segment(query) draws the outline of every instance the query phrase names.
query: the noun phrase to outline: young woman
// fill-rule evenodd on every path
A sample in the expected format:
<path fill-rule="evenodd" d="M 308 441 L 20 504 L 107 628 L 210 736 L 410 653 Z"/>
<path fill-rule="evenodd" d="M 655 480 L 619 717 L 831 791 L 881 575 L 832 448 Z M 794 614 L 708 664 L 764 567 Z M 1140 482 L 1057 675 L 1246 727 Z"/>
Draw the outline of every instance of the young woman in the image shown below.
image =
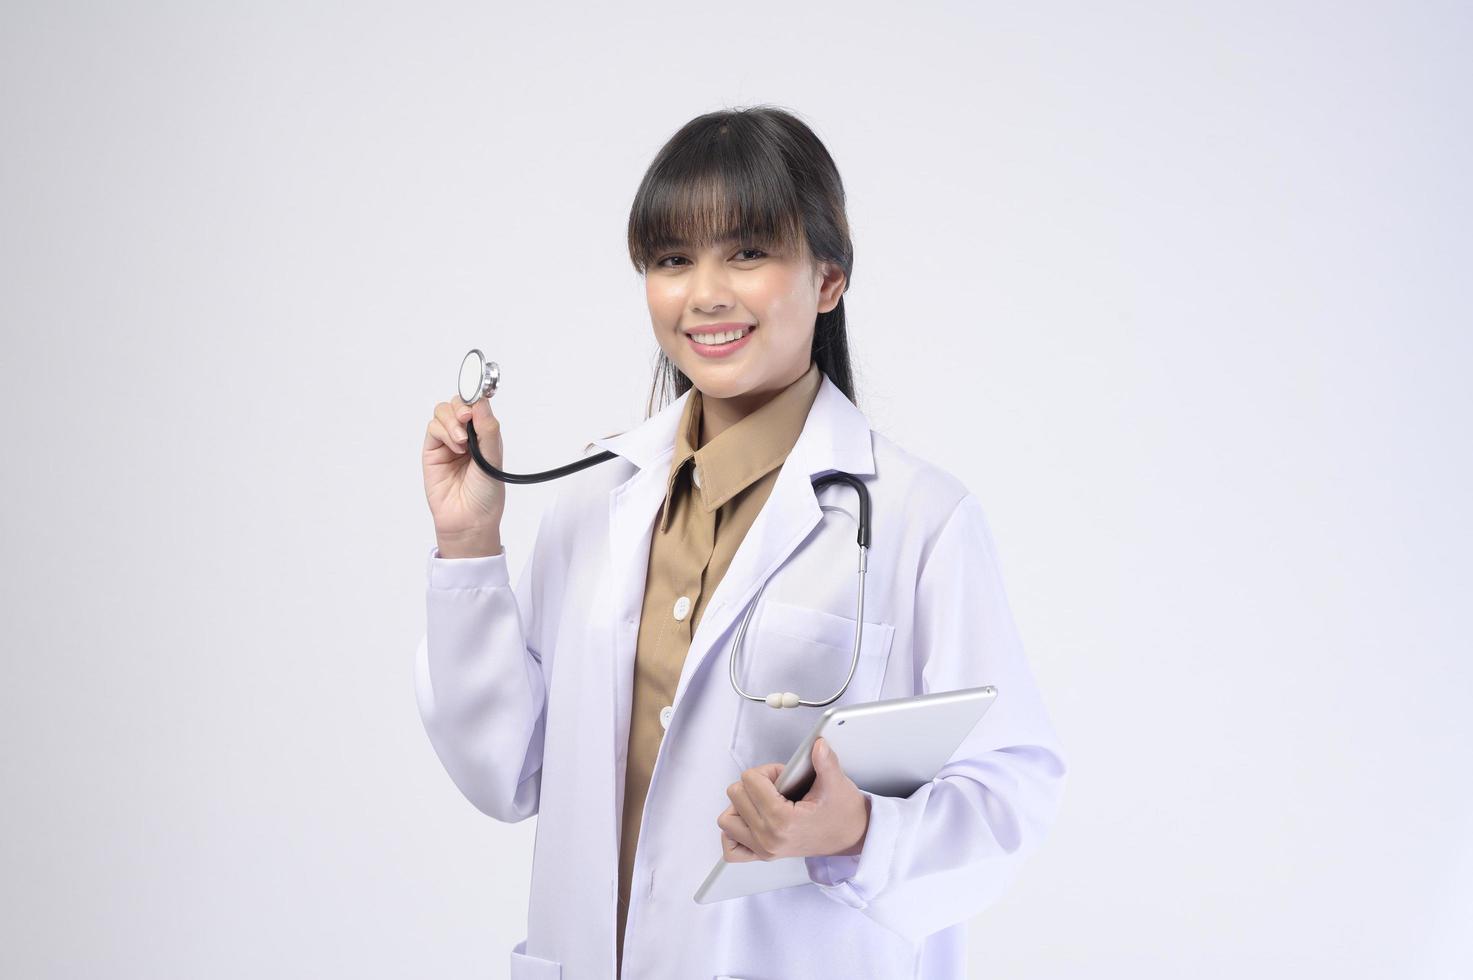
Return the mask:
<path fill-rule="evenodd" d="M 628 236 L 631 259 L 645 283 L 666 402 L 630 431 L 594 442 L 618 456 L 562 480 L 514 589 L 500 535 L 506 488 L 470 463 L 465 422 L 471 419 L 484 458 L 502 466 L 502 436 L 488 400 L 440 402 L 426 432 L 422 467 L 437 540 L 428 560 L 427 632 L 416 653 L 417 702 L 431 743 L 452 779 L 474 806 L 504 822 L 538 816 L 527 938 L 512 951 L 512 978 L 964 977 L 966 921 L 999 895 L 1054 821 L 1067 768 L 1009 615 L 992 539 L 977 498 L 952 475 L 873 432 L 854 401 L 843 302 L 853 262 L 841 181 L 829 153 L 806 125 L 784 110 L 760 107 L 706 113 L 679 130 L 653 160 L 634 199 Z M 736 675 L 744 692 L 792 691 L 808 701 L 828 698 L 849 677 L 839 705 L 989 684 L 998 699 L 936 778 L 904 799 L 860 791 L 822 739 L 813 748 L 816 783 L 801 801 L 784 800 L 773 783 L 823 708 L 775 708 L 735 691 L 727 661 L 744 614 L 755 604 Z M 803 856 L 811 882 L 705 905 L 692 897 L 720 855 L 732 862 Z M 831 471 L 856 475 L 870 492 L 872 526 L 859 657 L 853 662 L 856 590 L 855 490 L 842 482 L 813 490 L 812 478 Z"/>

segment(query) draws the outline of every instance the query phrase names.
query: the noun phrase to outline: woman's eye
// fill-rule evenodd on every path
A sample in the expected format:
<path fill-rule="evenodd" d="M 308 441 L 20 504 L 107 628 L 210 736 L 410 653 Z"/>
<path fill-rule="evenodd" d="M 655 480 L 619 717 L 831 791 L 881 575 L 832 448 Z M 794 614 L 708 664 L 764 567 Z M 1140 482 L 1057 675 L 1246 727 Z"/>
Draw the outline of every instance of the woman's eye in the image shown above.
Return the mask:
<path fill-rule="evenodd" d="M 769 254 L 763 250 L 755 247 L 748 247 L 738 251 L 735 255 L 737 261 L 754 261 Z M 684 256 L 676 255 L 669 255 L 661 258 L 655 262 L 656 267 L 673 268 L 680 267 L 688 263 Z"/>

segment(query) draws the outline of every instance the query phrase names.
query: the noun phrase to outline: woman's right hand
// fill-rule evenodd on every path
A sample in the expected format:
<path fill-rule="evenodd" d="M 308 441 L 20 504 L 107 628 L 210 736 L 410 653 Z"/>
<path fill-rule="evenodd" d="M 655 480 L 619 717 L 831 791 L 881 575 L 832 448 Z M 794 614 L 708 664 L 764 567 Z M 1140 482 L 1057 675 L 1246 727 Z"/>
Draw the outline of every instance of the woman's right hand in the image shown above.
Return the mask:
<path fill-rule="evenodd" d="M 466 418 L 473 422 L 482 456 L 495 468 L 502 469 L 503 449 L 499 423 L 491 411 L 488 398 L 481 398 L 468 408 L 457 393 L 451 401 L 438 403 L 427 429 L 422 457 L 426 493 L 442 558 L 482 557 L 501 553 L 500 527 L 505 505 L 505 484 L 485 474 L 470 456 Z"/>

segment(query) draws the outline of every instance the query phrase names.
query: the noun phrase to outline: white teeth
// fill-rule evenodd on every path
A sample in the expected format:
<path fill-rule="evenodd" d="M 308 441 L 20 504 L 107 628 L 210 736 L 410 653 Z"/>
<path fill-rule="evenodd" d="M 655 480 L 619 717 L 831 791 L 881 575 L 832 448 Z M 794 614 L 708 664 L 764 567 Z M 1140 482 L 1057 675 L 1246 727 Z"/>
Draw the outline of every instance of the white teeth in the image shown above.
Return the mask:
<path fill-rule="evenodd" d="M 728 331 L 717 334 L 691 334 L 692 338 L 698 343 L 713 346 L 730 342 L 743 336 L 750 331 L 750 328 L 744 328 L 740 330 Z"/>

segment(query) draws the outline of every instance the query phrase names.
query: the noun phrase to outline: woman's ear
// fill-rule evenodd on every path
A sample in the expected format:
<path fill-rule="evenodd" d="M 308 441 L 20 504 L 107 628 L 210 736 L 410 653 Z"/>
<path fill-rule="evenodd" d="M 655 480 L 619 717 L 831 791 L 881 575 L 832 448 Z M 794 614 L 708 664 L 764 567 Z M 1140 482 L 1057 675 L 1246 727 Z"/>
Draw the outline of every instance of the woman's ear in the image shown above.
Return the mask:
<path fill-rule="evenodd" d="M 837 305 L 847 285 L 845 273 L 834 263 L 823 261 L 818 264 L 818 272 L 821 277 L 819 287 L 819 300 L 816 312 L 825 313 L 832 311 Z"/>

